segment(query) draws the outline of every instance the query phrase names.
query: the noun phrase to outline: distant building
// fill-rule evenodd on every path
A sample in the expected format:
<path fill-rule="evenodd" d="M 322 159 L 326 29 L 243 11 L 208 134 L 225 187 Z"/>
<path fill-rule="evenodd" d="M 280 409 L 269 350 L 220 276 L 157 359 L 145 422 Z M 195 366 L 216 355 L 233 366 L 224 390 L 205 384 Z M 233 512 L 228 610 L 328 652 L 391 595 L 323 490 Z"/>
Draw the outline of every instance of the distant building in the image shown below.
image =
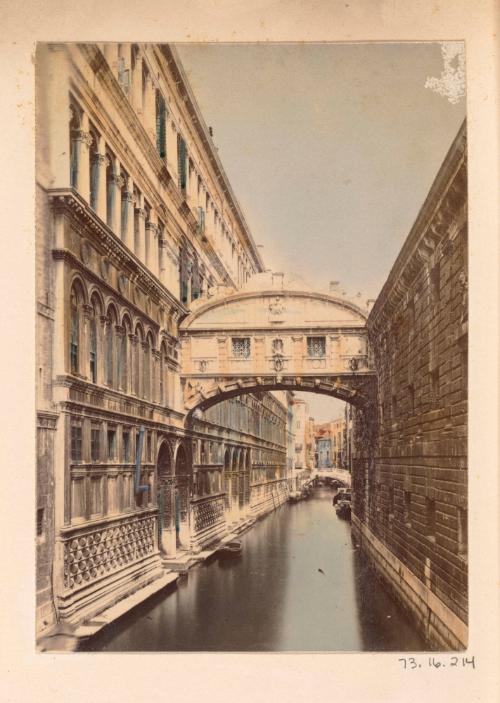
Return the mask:
<path fill-rule="evenodd" d="M 315 451 L 315 467 L 319 469 L 336 468 L 340 469 L 351 470 L 353 415 L 352 410 L 350 405 L 346 404 L 342 416 L 334 420 L 324 423 L 314 425 Z"/>
<path fill-rule="evenodd" d="M 306 459 L 306 428 L 308 413 L 308 404 L 303 400 L 294 398 L 292 405 L 294 436 L 294 468 L 299 469 L 306 468 L 307 464 Z"/>

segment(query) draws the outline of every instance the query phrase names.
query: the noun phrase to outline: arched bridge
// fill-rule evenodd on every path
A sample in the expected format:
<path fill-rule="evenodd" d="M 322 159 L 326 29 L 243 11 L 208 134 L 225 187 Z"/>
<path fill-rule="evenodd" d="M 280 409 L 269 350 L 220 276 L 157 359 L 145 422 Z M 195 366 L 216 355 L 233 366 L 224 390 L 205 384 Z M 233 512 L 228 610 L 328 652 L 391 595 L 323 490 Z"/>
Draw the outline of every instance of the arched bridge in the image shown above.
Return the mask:
<path fill-rule="evenodd" d="M 370 404 L 375 391 L 375 376 L 366 330 L 367 310 L 341 296 L 315 292 L 296 285 L 285 285 L 282 275 L 262 274 L 238 292 L 222 291 L 210 298 L 198 301 L 190 314 L 180 325 L 182 368 L 181 379 L 186 409 L 190 415 L 196 408 L 205 409 L 227 398 L 244 393 L 272 390 L 292 390 L 316 392 L 336 397 L 360 407 Z"/>

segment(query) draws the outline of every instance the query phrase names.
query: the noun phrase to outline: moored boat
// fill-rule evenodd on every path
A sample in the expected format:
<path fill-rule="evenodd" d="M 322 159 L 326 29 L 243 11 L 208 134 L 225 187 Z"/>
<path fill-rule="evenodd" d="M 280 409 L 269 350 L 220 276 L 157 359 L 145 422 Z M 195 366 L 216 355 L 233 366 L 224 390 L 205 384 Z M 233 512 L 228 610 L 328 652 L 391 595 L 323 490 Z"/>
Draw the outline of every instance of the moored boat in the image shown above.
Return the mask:
<path fill-rule="evenodd" d="M 346 500 L 340 500 L 335 507 L 337 516 L 340 518 L 349 519 L 351 515 L 351 505 L 350 501 Z"/>
<path fill-rule="evenodd" d="M 222 546 L 217 550 L 217 554 L 220 559 L 231 559 L 240 557 L 242 553 L 242 542 L 235 540 L 227 543 Z"/>

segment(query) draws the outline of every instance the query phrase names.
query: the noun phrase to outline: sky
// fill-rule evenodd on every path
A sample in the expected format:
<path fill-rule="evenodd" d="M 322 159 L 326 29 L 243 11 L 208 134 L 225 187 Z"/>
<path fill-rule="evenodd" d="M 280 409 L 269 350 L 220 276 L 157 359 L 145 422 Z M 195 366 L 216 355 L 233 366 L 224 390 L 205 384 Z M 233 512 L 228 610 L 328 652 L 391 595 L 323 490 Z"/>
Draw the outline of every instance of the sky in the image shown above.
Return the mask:
<path fill-rule="evenodd" d="M 206 123 L 212 127 L 219 155 L 267 268 L 298 274 L 313 287 L 327 290 L 329 281 L 339 281 L 348 294 L 362 293 L 362 300 L 377 297 L 465 115 L 465 98 L 453 104 L 445 97 L 425 87 L 426 79 L 442 74 L 443 62 L 440 43 L 389 43 L 177 44 L 177 50 Z M 320 422 L 338 416 L 343 405 L 325 396 L 306 394 L 311 414 Z"/>

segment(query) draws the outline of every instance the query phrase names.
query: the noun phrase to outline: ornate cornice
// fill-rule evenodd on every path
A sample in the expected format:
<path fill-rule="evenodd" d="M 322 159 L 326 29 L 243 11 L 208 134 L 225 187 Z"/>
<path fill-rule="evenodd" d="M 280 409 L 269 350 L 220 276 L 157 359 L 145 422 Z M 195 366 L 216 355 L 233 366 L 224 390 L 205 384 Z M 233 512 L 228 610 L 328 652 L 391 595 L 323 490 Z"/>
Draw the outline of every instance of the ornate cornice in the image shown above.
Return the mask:
<path fill-rule="evenodd" d="M 90 210 L 85 202 L 75 190 L 71 189 L 48 190 L 52 203 L 53 209 L 56 214 L 62 214 L 70 218 L 77 228 L 83 229 L 86 237 L 97 242 L 102 253 L 110 259 L 118 269 L 124 271 L 132 281 L 138 284 L 144 291 L 158 301 L 166 299 L 171 307 L 177 310 L 179 314 L 187 314 L 187 310 L 134 255 L 128 249 L 104 223 Z M 74 255 L 65 250 L 53 250 L 54 259 L 73 258 L 79 261 Z"/>

